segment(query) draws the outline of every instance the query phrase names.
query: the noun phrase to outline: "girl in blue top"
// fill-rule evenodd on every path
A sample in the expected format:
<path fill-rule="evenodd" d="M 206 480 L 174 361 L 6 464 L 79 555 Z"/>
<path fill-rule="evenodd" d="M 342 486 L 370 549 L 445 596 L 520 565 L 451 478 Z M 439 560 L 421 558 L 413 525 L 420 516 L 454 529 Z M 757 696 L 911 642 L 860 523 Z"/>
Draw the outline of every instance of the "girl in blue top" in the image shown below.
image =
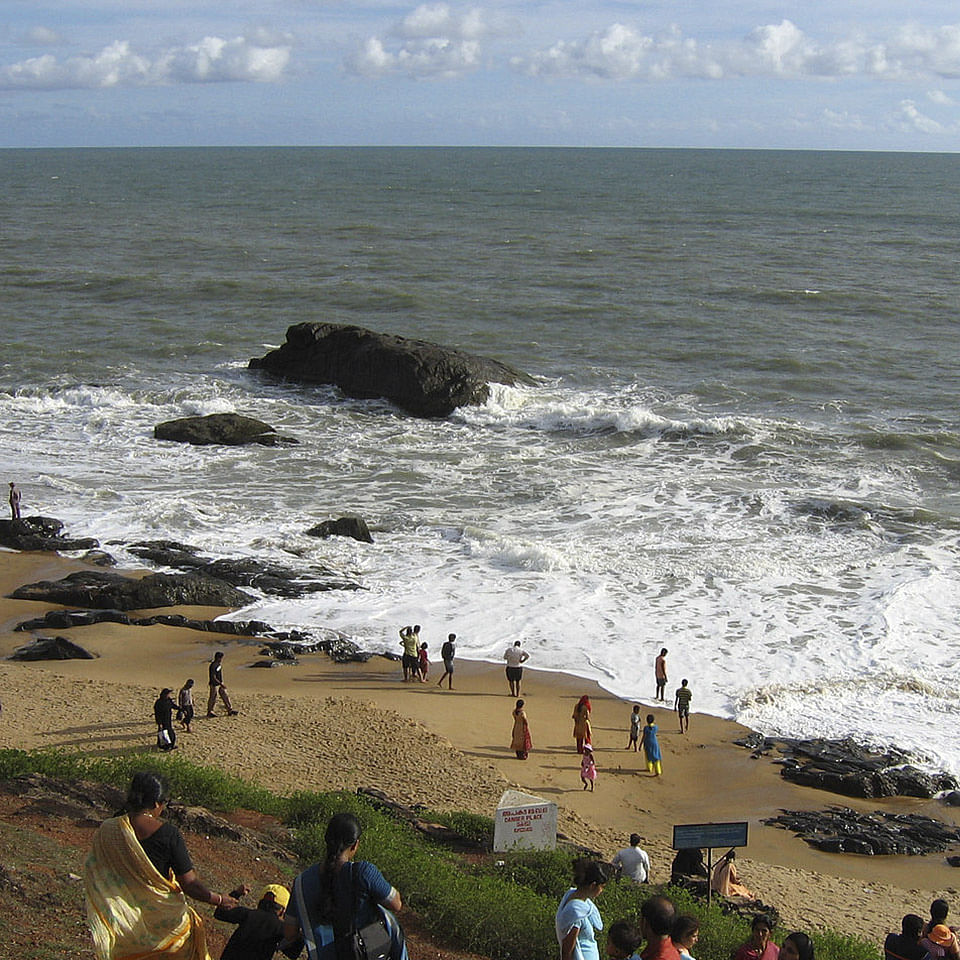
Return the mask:
<path fill-rule="evenodd" d="M 642 743 L 646 756 L 646 763 L 648 771 L 655 776 L 662 775 L 661 753 L 657 737 L 658 728 L 654 721 L 654 714 L 649 714 L 646 718 L 647 725 L 643 728 Z"/>
<path fill-rule="evenodd" d="M 609 878 L 611 870 L 609 865 L 600 861 L 579 860 L 574 863 L 574 887 L 568 890 L 561 900 L 555 919 L 556 934 L 560 949 L 560 960 L 601 960 L 596 940 L 596 932 L 603 929 L 601 917 L 593 901 L 602 891 Z"/>

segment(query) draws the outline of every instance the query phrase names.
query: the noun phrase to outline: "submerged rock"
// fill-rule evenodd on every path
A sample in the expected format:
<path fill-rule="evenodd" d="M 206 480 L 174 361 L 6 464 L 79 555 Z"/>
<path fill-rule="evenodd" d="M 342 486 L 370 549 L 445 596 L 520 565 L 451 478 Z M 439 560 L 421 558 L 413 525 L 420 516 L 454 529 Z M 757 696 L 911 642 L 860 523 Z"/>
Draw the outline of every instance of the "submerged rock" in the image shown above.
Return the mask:
<path fill-rule="evenodd" d="M 234 413 L 223 413 L 165 421 L 154 428 L 155 439 L 189 443 L 195 445 L 223 445 L 236 446 L 250 444 L 271 446 L 296 444 L 300 441 L 293 438 L 280 436 L 273 427 L 259 420 Z"/>
<path fill-rule="evenodd" d="M 302 383 L 335 385 L 352 398 L 386 398 L 417 417 L 446 417 L 459 407 L 482 404 L 489 398 L 489 383 L 534 385 L 533 378 L 498 361 L 443 347 L 434 343 L 374 332 L 360 327 L 327 323 L 299 323 L 288 328 L 284 345 L 263 357 L 250 360 L 249 367 Z"/>
<path fill-rule="evenodd" d="M 237 587 L 249 586 L 271 595 L 295 598 L 306 594 L 334 590 L 362 590 L 360 583 L 343 579 L 332 570 L 299 571 L 281 564 L 248 557 L 213 560 L 199 555 L 199 548 L 167 540 L 136 542 L 129 547 L 131 553 L 138 557 L 161 565 L 190 571 L 227 582 Z"/>
<path fill-rule="evenodd" d="M 349 537 L 361 542 L 372 543 L 374 542 L 366 523 L 362 518 L 353 516 L 324 521 L 312 527 L 306 531 L 306 535 L 323 538 L 327 538 L 331 536 Z"/>

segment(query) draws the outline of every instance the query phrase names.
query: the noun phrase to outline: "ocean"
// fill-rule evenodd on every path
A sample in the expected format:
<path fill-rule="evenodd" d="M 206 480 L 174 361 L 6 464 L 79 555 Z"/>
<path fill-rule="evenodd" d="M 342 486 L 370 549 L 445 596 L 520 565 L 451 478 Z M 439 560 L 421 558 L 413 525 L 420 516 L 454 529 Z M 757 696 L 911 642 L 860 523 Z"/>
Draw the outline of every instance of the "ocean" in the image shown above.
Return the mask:
<path fill-rule="evenodd" d="M 688 677 L 697 710 L 737 719 L 768 734 L 854 738 L 901 747 L 960 775 L 958 668 L 960 657 L 960 323 L 960 157 L 948 155 L 670 150 L 242 148 L 238 149 L 0 150 L 0 475 L 21 485 L 24 512 L 60 517 L 71 536 L 95 536 L 124 563 L 135 564 L 123 544 L 162 537 L 200 546 L 212 556 L 254 556 L 343 571 L 366 589 L 290 600 L 264 597 L 234 616 L 314 631 L 338 629 L 370 651 L 399 650 L 397 628 L 419 622 L 435 659 L 447 632 L 458 633 L 460 657 L 498 662 L 507 643 L 522 639 L 535 667 L 589 677 L 623 698 L 652 702 L 654 656 L 668 647 L 669 693 Z M 535 376 L 536 388 L 495 388 L 489 402 L 439 421 L 414 419 L 385 402 L 348 399 L 335 390 L 277 382 L 247 370 L 247 361 L 282 343 L 287 326 L 307 319 L 351 323 L 495 357 Z M 227 411 L 258 417 L 302 441 L 298 447 L 195 448 L 153 440 L 153 425 L 176 417 Z M 374 545 L 305 536 L 311 524 L 347 514 L 361 514 L 373 529 Z"/>

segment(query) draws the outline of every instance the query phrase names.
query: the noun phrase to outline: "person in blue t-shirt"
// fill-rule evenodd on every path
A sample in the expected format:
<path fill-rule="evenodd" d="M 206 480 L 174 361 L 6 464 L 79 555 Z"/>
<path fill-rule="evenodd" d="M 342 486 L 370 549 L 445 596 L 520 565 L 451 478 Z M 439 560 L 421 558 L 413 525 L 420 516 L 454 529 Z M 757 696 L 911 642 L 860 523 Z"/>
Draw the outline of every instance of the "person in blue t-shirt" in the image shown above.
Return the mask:
<path fill-rule="evenodd" d="M 296 878 L 284 920 L 284 939 L 279 948 L 289 957 L 297 957 L 306 945 L 309 960 L 334 960 L 336 953 L 333 941 L 354 927 L 358 930 L 372 924 L 381 924 L 389 936 L 389 960 L 408 960 L 402 929 L 391 912 L 402 908 L 401 895 L 369 861 L 354 861 L 360 841 L 361 827 L 356 817 L 349 813 L 339 813 L 332 817 L 325 834 L 326 854 L 324 861 L 311 866 Z"/>

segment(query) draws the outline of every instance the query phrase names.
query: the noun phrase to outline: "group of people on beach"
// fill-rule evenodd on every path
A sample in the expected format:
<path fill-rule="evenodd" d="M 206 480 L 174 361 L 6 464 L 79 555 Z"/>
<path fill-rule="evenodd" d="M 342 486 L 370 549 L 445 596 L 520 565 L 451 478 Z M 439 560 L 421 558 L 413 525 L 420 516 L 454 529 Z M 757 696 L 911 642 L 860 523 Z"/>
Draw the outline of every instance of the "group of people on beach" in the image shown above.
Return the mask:
<path fill-rule="evenodd" d="M 190 677 L 181 687 L 175 700 L 172 688 L 162 688 L 153 708 L 155 721 L 157 726 L 157 748 L 165 752 L 176 749 L 177 735 L 174 725 L 174 715 L 180 724 L 182 732 L 192 733 L 191 724 L 195 716 L 195 707 L 193 699 L 194 680 Z M 234 708 L 223 680 L 222 665 L 224 655 L 223 651 L 216 651 L 208 666 L 208 681 L 209 691 L 206 714 L 206 718 L 214 718 L 217 700 L 222 701 L 228 716 L 236 716 L 240 712 Z"/>
<path fill-rule="evenodd" d="M 614 960 L 693 960 L 692 951 L 699 939 L 700 925 L 696 917 L 678 914 L 674 902 L 666 896 L 650 896 L 641 906 L 639 923 L 626 919 L 614 922 L 607 933 L 604 954 Z M 561 899 L 555 918 L 556 936 L 560 950 L 560 960 L 600 960 L 598 937 L 605 927 L 595 901 L 613 877 L 612 865 L 598 860 L 578 860 L 574 865 L 574 883 Z M 779 948 L 771 939 L 773 924 L 767 915 L 758 915 L 752 923 L 750 939 L 735 951 L 734 960 L 815 960 L 814 946 L 809 936 L 799 931 L 788 934 Z"/>
<path fill-rule="evenodd" d="M 647 769 L 651 777 L 661 777 L 663 770 L 658 726 L 654 714 L 647 713 L 644 725 L 640 705 L 634 705 L 628 721 L 628 742 L 625 749 L 644 752 Z M 573 709 L 573 735 L 577 753 L 581 756 L 580 777 L 584 790 L 594 791 L 598 775 L 590 718 L 592 706 L 588 695 L 583 695 Z M 530 728 L 523 699 L 517 699 L 512 715 L 513 719 L 510 748 L 519 760 L 527 760 L 532 746 Z M 530 658 L 519 640 L 504 651 L 503 659 L 507 662 L 506 673 L 512 695 L 519 696 L 522 682 L 523 664 Z M 674 708 L 678 716 L 680 732 L 685 734 L 689 729 L 689 715 L 693 694 L 685 677 L 675 692 Z M 666 664 L 667 648 L 662 648 L 655 662 L 656 699 L 662 700 L 667 679 Z"/>
<path fill-rule="evenodd" d="M 169 800 L 168 785 L 158 774 L 144 770 L 133 775 L 123 810 L 98 828 L 84 870 L 86 913 L 97 960 L 167 956 L 195 960 L 208 960 L 206 925 L 186 898 L 214 906 L 214 919 L 236 926 L 221 955 L 221 960 L 270 960 L 279 948 L 286 957 L 297 958 L 306 950 L 309 960 L 335 960 L 343 954 L 334 942 L 357 932 L 365 943 L 367 960 L 408 960 L 403 932 L 394 914 L 402 908 L 402 897 L 371 862 L 356 859 L 362 830 L 354 814 L 340 812 L 331 818 L 325 832 L 326 857 L 298 874 L 290 890 L 280 882 L 265 885 L 255 907 L 245 907 L 240 902 L 250 889 L 241 883 L 228 893 L 213 892 L 200 880 L 180 830 L 170 821 L 161 819 Z"/>
<path fill-rule="evenodd" d="M 420 639 L 421 626 L 418 624 L 413 626 L 404 626 L 399 632 L 401 646 L 403 651 L 401 661 L 404 682 L 413 681 L 428 682 L 430 664 L 427 644 Z M 456 654 L 456 634 L 450 633 L 441 648 L 441 658 L 445 669 L 436 685 L 442 688 L 443 682 L 447 680 L 447 689 L 451 691 L 454 672 L 454 661 Z"/>

